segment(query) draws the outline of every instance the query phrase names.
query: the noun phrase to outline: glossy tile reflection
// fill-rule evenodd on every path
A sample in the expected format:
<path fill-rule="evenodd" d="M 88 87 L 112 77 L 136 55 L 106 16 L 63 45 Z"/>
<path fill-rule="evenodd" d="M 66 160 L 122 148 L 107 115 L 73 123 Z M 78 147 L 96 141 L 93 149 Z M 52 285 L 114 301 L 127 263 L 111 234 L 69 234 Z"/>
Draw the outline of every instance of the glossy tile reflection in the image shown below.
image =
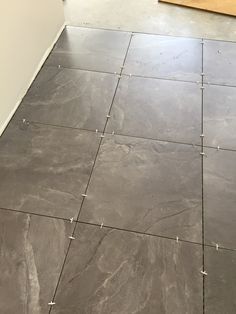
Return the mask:
<path fill-rule="evenodd" d="M 204 149 L 208 157 L 204 159 L 204 203 L 205 237 L 205 242 L 231 248 L 236 248 L 236 227 L 235 229 L 236 221 L 236 213 L 235 209 L 236 197 L 236 170 L 235 166 L 236 158 L 236 152 L 227 151 L 212 149 Z"/>
<path fill-rule="evenodd" d="M 44 67 L 39 74 L 37 78 L 27 94 L 17 112 L 17 117 L 21 119 L 24 118 L 31 121 L 86 129 L 103 131 L 106 119 L 117 83 L 117 79 L 116 75 L 68 69 L 59 69 L 55 67 Z"/>
<path fill-rule="evenodd" d="M 52 65 L 59 65 L 70 68 L 76 68 L 96 70 L 107 72 L 120 72 L 128 46 L 131 34 L 124 32 L 111 31 L 85 28 L 67 27 L 63 32 L 58 41 L 54 49 L 45 64 Z"/>
<path fill-rule="evenodd" d="M 0 234 L 1 256 L 0 269 L 1 273 L 0 290 L 1 314 L 11 314 L 15 313 L 19 314 L 32 313 L 43 314 L 48 313 L 49 308 L 48 304 L 52 299 L 57 283 L 69 242 L 68 236 L 72 233 L 72 224 L 61 220 L 36 216 L 8 211 L 0 210 Z"/>
<path fill-rule="evenodd" d="M 201 91 L 198 84 L 161 80 L 133 77 L 122 77 L 111 112 L 111 119 L 109 119 L 107 130 L 109 132 L 115 131 L 115 133 L 135 136 L 139 136 L 147 138 L 152 138 L 200 144 L 201 124 Z"/>
<path fill-rule="evenodd" d="M 174 241 L 126 232 L 84 225 L 78 225 L 76 235 L 76 239 L 72 244 L 61 279 L 55 300 L 56 304 L 53 308 L 52 313 L 63 314 L 79 313 L 88 314 L 101 313 L 105 314 L 116 313 L 128 314 L 133 313 L 154 314 L 158 313 L 177 314 L 189 313 L 198 314 L 202 312 L 202 278 L 199 271 L 201 267 L 201 247 L 182 243 L 178 244 Z"/>
<path fill-rule="evenodd" d="M 81 193 L 84 193 L 99 143 L 98 135 L 93 132 L 82 131 L 38 125 L 29 125 L 26 130 L 21 129 L 17 123 L 12 123 L 3 135 L 0 141 L 0 207 L 10 208 L 20 210 L 68 218 L 77 216 L 82 199 Z"/>
<path fill-rule="evenodd" d="M 102 222 L 106 225 L 146 232 L 173 237 L 177 236 L 184 239 L 201 242 L 201 160 L 198 148 L 187 145 L 176 144 L 111 135 L 105 137 L 101 147 L 83 208 L 80 216 L 81 220 L 101 224 Z"/>
<path fill-rule="evenodd" d="M 129 51 L 125 65 L 124 73 L 129 74 L 153 77 L 165 78 L 198 82 L 201 78 L 201 47 L 200 40 L 163 36 L 153 35 L 135 34 L 132 39 Z"/>

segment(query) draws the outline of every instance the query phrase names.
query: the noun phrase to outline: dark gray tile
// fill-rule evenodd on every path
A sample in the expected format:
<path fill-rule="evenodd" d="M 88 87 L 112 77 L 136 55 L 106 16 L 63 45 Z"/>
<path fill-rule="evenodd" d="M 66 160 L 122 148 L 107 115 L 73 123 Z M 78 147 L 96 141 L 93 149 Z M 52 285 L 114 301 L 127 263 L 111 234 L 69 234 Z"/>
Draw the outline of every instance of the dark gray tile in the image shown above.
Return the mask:
<path fill-rule="evenodd" d="M 94 314 L 99 313 L 108 314 L 112 313 L 121 314 L 128 314 L 132 313 L 149 314 L 163 313 L 170 314 L 198 314 L 202 312 L 202 278 L 200 273 L 201 267 L 201 246 L 189 244 L 148 236 L 85 225 L 80 225 L 77 231 L 77 238 L 73 242 L 66 262 L 57 293 L 52 313 L 69 314 L 73 313 Z"/>
<path fill-rule="evenodd" d="M 205 280 L 205 314 L 236 314 L 236 298 L 235 300 L 236 289 L 235 285 L 236 279 L 236 274 L 235 270 L 236 266 L 236 252 L 223 250 L 217 250 L 213 248 L 205 248 L 205 260 L 206 270 L 208 274 Z"/>
<path fill-rule="evenodd" d="M 27 313 L 38 314 L 44 314 L 48 312 L 49 308 L 48 304 L 52 299 L 62 267 L 69 242 L 68 236 L 71 234 L 73 225 L 62 220 L 42 217 L 8 211 L 0 210 L 0 237 L 1 255 L 0 270 L 1 274 L 0 289 L 0 296 L 1 314 L 23 314 Z"/>
<path fill-rule="evenodd" d="M 135 34 L 132 39 L 125 66 L 124 73 L 146 76 L 175 79 L 191 81 L 198 81 L 201 77 L 201 63 L 202 65 L 201 56 L 202 57 L 200 40 L 196 39 L 191 39 L 153 35 Z"/>
<path fill-rule="evenodd" d="M 231 85 L 236 86 L 236 70 L 235 72 L 236 64 L 236 43 L 219 41 L 210 41 L 206 40 L 204 43 L 204 72 L 205 74 L 204 81 L 207 82 L 225 85 Z"/>
<path fill-rule="evenodd" d="M 81 193 L 84 193 L 99 143 L 99 134 L 92 132 L 30 124 L 24 131 L 16 124 L 12 122 L 3 135 L 0 140 L 0 207 L 3 207 L 68 218 L 77 215 L 82 199 Z"/>
<path fill-rule="evenodd" d="M 161 139 L 187 142 L 200 144 L 201 124 L 201 91 L 199 85 L 192 83 L 179 82 L 135 77 L 130 78 L 122 77 L 112 109 L 111 116 L 109 120 L 107 131 L 121 134 Z"/>
<path fill-rule="evenodd" d="M 201 162 L 199 149 L 188 145 L 177 144 L 111 135 L 106 137 L 101 147 L 85 201 L 79 218 L 84 221 L 107 225 L 156 234 L 181 238 L 194 241 L 201 241 Z"/>
<path fill-rule="evenodd" d="M 204 132 L 205 136 L 204 141 L 206 145 L 225 148 L 236 149 L 236 88 L 223 86 L 206 85 L 204 91 Z"/>
<path fill-rule="evenodd" d="M 23 118 L 33 121 L 58 125 L 104 131 L 103 130 L 112 100 L 118 79 L 115 75 L 68 69 L 59 69 L 55 67 L 44 67 L 33 84 L 16 113 L 16 117 Z"/>
<path fill-rule="evenodd" d="M 52 65 L 60 65 L 66 67 L 78 68 L 102 71 L 115 72 L 120 72 L 128 46 L 131 34 L 125 32 L 102 30 L 85 28 L 71 27 L 67 27 L 63 32 L 58 41 L 54 49 L 45 64 Z"/>
<path fill-rule="evenodd" d="M 211 149 L 205 149 L 207 156 L 204 160 L 204 199 L 205 233 L 205 239 L 206 243 L 217 244 L 231 248 L 236 248 L 236 213 L 235 209 L 236 197 L 236 170 L 235 166 L 236 162 L 236 152 L 226 151 Z"/>

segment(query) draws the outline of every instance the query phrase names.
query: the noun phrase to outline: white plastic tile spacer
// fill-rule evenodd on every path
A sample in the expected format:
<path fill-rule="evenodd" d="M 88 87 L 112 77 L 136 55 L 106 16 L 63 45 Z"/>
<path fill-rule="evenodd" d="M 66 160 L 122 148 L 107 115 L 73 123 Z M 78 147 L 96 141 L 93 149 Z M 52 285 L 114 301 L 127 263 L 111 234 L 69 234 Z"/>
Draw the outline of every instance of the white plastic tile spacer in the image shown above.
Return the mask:
<path fill-rule="evenodd" d="M 74 240 L 75 240 L 75 237 L 71 236 L 69 236 L 69 239 Z"/>
<path fill-rule="evenodd" d="M 58 65 L 59 70 L 61 67 L 61 65 Z"/>
<path fill-rule="evenodd" d="M 203 86 L 201 86 L 200 89 L 204 90 L 206 88 Z"/>
<path fill-rule="evenodd" d="M 179 241 L 179 237 L 177 235 L 176 240 L 177 244 Z"/>
<path fill-rule="evenodd" d="M 111 116 L 109 114 L 105 117 L 110 118 Z"/>
<path fill-rule="evenodd" d="M 132 77 L 132 74 L 129 74 L 129 77 Z"/>
<path fill-rule="evenodd" d="M 220 54 L 221 54 L 221 50 L 216 51 Z"/>
<path fill-rule="evenodd" d="M 56 303 L 51 301 L 51 302 L 48 303 L 49 306 L 52 306 L 56 304 Z"/>
<path fill-rule="evenodd" d="M 95 132 L 98 133 L 98 129 L 96 129 Z"/>
<path fill-rule="evenodd" d="M 200 74 L 203 76 L 206 74 L 203 72 Z"/>
<path fill-rule="evenodd" d="M 221 150 L 220 149 L 220 146 L 217 146 L 217 151 Z"/>
<path fill-rule="evenodd" d="M 207 155 L 203 152 L 200 152 L 200 155 L 205 156 Z"/>
<path fill-rule="evenodd" d="M 116 132 L 112 131 L 112 135 L 116 134 L 114 133 Z"/>
<path fill-rule="evenodd" d="M 114 72 L 115 75 L 117 75 L 117 72 Z"/>
<path fill-rule="evenodd" d="M 202 270 L 201 273 L 202 275 L 207 276 L 208 275 L 207 272 Z"/>
<path fill-rule="evenodd" d="M 73 223 L 74 219 L 73 217 L 71 218 L 70 219 L 70 223 Z"/>
<path fill-rule="evenodd" d="M 81 193 L 82 197 L 87 197 L 87 194 L 82 194 Z"/>
<path fill-rule="evenodd" d="M 203 138 L 204 136 L 204 134 L 202 134 L 199 136 Z"/>
<path fill-rule="evenodd" d="M 101 230 L 102 229 L 104 225 L 103 221 L 100 226 Z"/>
<path fill-rule="evenodd" d="M 99 137 L 104 138 L 106 136 L 103 134 Z"/>
<path fill-rule="evenodd" d="M 219 248 L 219 244 L 216 244 L 216 249 L 218 252 Z"/>

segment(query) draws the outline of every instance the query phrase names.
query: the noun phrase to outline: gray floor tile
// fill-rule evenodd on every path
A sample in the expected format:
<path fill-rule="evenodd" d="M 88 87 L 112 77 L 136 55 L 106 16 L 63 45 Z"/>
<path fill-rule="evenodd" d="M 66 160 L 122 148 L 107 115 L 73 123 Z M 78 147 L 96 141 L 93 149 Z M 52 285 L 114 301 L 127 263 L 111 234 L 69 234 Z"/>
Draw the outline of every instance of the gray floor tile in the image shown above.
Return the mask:
<path fill-rule="evenodd" d="M 236 162 L 236 152 L 226 151 L 211 149 L 205 149 L 207 156 L 204 160 L 204 203 L 205 237 L 206 243 L 216 244 L 231 248 L 236 248 L 236 213 L 235 209 L 236 197 L 236 170 L 235 166 Z"/>
<path fill-rule="evenodd" d="M 236 43 L 227 42 L 219 41 L 207 41 L 207 39 L 204 43 L 204 69 L 205 77 L 204 81 L 207 82 L 219 84 L 224 85 L 231 85 L 236 86 L 236 70 L 235 72 L 236 64 Z"/>
<path fill-rule="evenodd" d="M 139 235 L 132 233 L 84 225 L 80 225 L 77 231 L 77 238 L 73 242 L 66 262 L 57 293 L 52 313 L 68 314 L 75 313 L 92 314 L 99 313 L 108 314 L 112 313 L 121 314 L 139 313 L 146 314 L 164 313 L 169 314 L 198 314 L 202 312 L 202 277 L 200 273 L 201 267 L 201 246 L 182 243 L 150 236 Z"/>
<path fill-rule="evenodd" d="M 16 117 L 22 118 L 26 118 L 27 120 L 58 125 L 81 128 L 103 131 L 106 119 L 112 100 L 118 79 L 115 75 L 69 69 L 59 69 L 56 67 L 44 67 L 33 84 L 16 113 Z"/>
<path fill-rule="evenodd" d="M 146 232 L 196 241 L 201 241 L 201 160 L 198 148 L 189 145 L 175 144 L 112 135 L 106 137 L 102 144 L 87 194 L 80 216 L 80 220 L 112 226 Z"/>
<path fill-rule="evenodd" d="M 204 141 L 206 145 L 225 148 L 236 149 L 236 87 L 231 87 L 211 85 L 206 85 L 204 91 L 204 132 L 205 136 Z"/>
<path fill-rule="evenodd" d="M 66 67 L 78 68 L 102 71 L 115 72 L 120 72 L 128 46 L 131 34 L 124 32 L 102 30 L 85 28 L 81 28 L 67 27 L 63 32 L 47 61 L 46 64 L 51 65 L 60 65 Z"/>
<path fill-rule="evenodd" d="M 191 81 L 198 81 L 201 77 L 201 55 L 202 57 L 200 40 L 196 39 L 191 39 L 153 35 L 135 34 L 132 39 L 131 44 L 125 65 L 124 73 L 153 77 L 167 78 Z"/>
<path fill-rule="evenodd" d="M 107 129 L 107 131 L 121 134 L 178 141 L 182 141 L 192 143 L 200 143 L 201 125 L 201 91 L 199 85 L 192 83 L 178 82 L 163 80 L 151 79 L 136 77 L 129 78 L 127 77 L 122 77 L 113 106 Z"/>
<path fill-rule="evenodd" d="M 38 125 L 30 125 L 26 130 L 22 130 L 16 123 L 11 123 L 3 135 L 0 141 L 0 207 L 3 207 L 68 218 L 77 215 L 82 199 L 81 193 L 84 193 L 99 143 L 99 135 L 93 132 L 81 131 L 76 130 Z"/>
<path fill-rule="evenodd" d="M 205 248 L 205 260 L 206 270 L 208 274 L 205 280 L 205 314 L 236 314 L 236 301 L 235 296 L 236 290 L 235 286 L 236 278 L 236 274 L 235 270 L 236 266 L 236 252 L 230 251 L 221 250 L 217 251 L 216 249 L 212 248 Z"/>
<path fill-rule="evenodd" d="M 47 313 L 49 308 L 48 304 L 52 299 L 59 277 L 69 242 L 68 236 L 71 234 L 73 225 L 62 220 L 42 217 L 2 210 L 0 210 L 0 233 L 1 255 L 0 270 L 1 274 L 0 289 L 0 294 L 1 314 L 23 314 L 27 313 L 38 314 L 43 314 Z"/>

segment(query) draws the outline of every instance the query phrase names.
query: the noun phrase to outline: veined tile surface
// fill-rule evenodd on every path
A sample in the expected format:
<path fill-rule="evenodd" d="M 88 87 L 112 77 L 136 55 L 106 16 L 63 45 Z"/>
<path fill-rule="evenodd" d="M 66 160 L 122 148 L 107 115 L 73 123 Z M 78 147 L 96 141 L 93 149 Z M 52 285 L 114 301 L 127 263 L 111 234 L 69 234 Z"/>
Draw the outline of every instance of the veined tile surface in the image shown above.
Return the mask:
<path fill-rule="evenodd" d="M 78 225 L 76 233 L 76 238 L 72 244 L 59 285 L 55 300 L 56 304 L 52 309 L 52 313 L 61 314 L 81 313 L 86 314 L 102 313 L 107 314 L 113 313 L 120 314 L 140 313 L 145 314 L 167 313 L 184 314 L 198 314 L 202 312 L 202 277 L 200 273 L 201 265 L 201 246 L 184 243 L 176 243 L 175 241 L 121 231 L 85 225 Z"/>
<path fill-rule="evenodd" d="M 31 121 L 86 129 L 103 131 L 106 119 L 117 83 L 117 76 L 110 74 L 99 73 L 88 71 L 50 67 L 44 66 L 27 94 L 17 112 L 16 117 L 20 119 L 24 118 Z"/>
<path fill-rule="evenodd" d="M 84 221 L 112 226 L 173 237 L 177 236 L 184 239 L 201 242 L 201 166 L 200 149 L 189 145 L 176 144 L 128 137 L 110 135 L 105 137 L 100 149 L 87 194 L 80 217 Z"/>
<path fill-rule="evenodd" d="M 99 134 L 91 132 L 67 129 L 41 125 L 31 124 L 25 129 L 21 129 L 17 122 L 10 124 L 0 140 L 0 207 L 11 208 L 13 209 L 67 218 L 76 217 L 78 213 L 82 199 L 81 195 L 85 189 L 99 144 Z"/>
<path fill-rule="evenodd" d="M 48 313 L 49 308 L 48 303 L 51 302 L 58 280 L 69 243 L 68 236 L 71 234 L 73 225 L 62 220 L 42 217 L 20 213 L 10 211 L 0 210 L 0 243 L 1 249 L 0 270 L 1 274 L 0 287 L 0 302 L 2 314 L 24 314 L 28 313 L 35 314 L 43 314 Z"/>
<path fill-rule="evenodd" d="M 111 112 L 111 117 L 108 122 L 107 131 L 110 132 L 115 131 L 115 133 L 129 135 L 168 140 L 200 144 L 201 124 L 201 93 L 200 86 L 195 83 L 178 82 L 163 80 L 151 79 L 136 77 L 122 77 Z"/>

